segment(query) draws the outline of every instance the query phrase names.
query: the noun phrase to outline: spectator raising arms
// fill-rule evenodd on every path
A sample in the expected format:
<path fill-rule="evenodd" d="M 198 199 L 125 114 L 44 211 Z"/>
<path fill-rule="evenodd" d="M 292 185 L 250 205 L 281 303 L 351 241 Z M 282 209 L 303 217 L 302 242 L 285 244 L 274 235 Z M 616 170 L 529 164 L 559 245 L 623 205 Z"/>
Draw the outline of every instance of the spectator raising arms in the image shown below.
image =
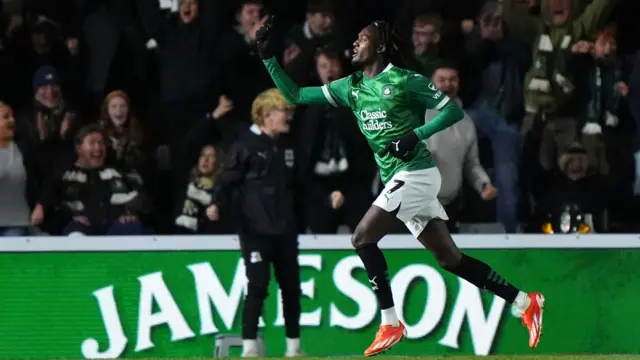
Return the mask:
<path fill-rule="evenodd" d="M 29 208 L 26 197 L 27 183 L 27 175 L 21 151 L 13 140 L 15 122 L 12 109 L 7 105 L 0 102 L 0 212 L 0 236 L 23 236 L 27 234 L 27 227 L 29 224 Z"/>
<path fill-rule="evenodd" d="M 45 216 L 54 216 L 57 223 L 64 227 L 63 231 L 65 235 L 75 234 L 96 235 L 136 235 L 142 233 L 142 226 L 137 216 L 138 211 L 139 193 L 130 186 L 120 172 L 113 167 L 105 166 L 106 149 L 104 137 L 98 125 L 89 125 L 79 131 L 76 140 L 77 161 L 59 176 L 55 176 L 44 189 L 32 216 L 33 223 L 41 223 Z"/>

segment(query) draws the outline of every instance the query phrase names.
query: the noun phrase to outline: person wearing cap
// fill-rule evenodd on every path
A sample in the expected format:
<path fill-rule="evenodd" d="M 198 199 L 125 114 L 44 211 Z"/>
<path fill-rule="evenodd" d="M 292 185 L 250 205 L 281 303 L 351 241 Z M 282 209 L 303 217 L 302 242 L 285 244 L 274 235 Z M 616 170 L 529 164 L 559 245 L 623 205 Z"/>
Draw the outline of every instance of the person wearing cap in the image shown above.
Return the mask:
<path fill-rule="evenodd" d="M 232 145 L 222 172 L 218 178 L 213 190 L 211 205 L 206 210 L 209 220 L 219 220 L 219 209 L 226 206 L 233 194 L 234 202 L 233 206 L 248 282 L 248 288 L 243 313 L 243 356 L 258 356 L 257 332 L 264 301 L 268 294 L 268 286 L 270 279 L 270 268 L 273 263 L 276 280 L 281 288 L 287 341 L 286 356 L 294 356 L 300 354 L 300 282 L 296 220 L 294 212 L 294 167 L 295 159 L 293 150 L 287 147 L 281 135 L 289 132 L 294 108 L 277 89 L 269 89 L 259 94 L 252 103 L 251 114 L 254 123 L 244 135 Z"/>
<path fill-rule="evenodd" d="M 15 135 L 16 141 L 24 149 L 34 156 L 33 170 L 38 172 L 32 176 L 34 189 L 37 192 L 41 185 L 41 181 L 49 177 L 55 169 L 64 167 L 72 163 L 73 153 L 73 136 L 75 125 L 75 112 L 71 111 L 68 103 L 62 93 L 60 84 L 61 80 L 55 68 L 49 64 L 37 69 L 32 79 L 33 101 L 25 107 L 21 108 L 16 114 Z"/>

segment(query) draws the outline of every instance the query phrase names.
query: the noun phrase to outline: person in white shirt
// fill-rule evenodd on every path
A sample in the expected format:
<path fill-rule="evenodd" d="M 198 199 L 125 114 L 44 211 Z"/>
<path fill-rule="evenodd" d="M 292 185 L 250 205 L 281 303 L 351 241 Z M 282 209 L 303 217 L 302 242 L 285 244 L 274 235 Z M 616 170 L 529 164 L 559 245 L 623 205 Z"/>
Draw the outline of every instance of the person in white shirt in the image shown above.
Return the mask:
<path fill-rule="evenodd" d="M 465 112 L 464 118 L 450 127 L 434 135 L 427 140 L 427 145 L 434 158 L 442 176 L 442 183 L 438 198 L 445 208 L 449 217 L 448 226 L 452 232 L 457 231 L 458 217 L 461 211 L 461 192 L 464 178 L 468 181 L 484 200 L 491 200 L 496 197 L 497 191 L 479 160 L 476 130 L 470 116 Z M 454 67 L 444 64 L 435 70 L 431 80 L 435 86 L 457 102 L 462 108 L 462 103 L 458 97 L 459 85 L 458 71 Z M 439 112 L 435 110 L 427 110 L 424 121 L 429 122 L 437 116 Z"/>

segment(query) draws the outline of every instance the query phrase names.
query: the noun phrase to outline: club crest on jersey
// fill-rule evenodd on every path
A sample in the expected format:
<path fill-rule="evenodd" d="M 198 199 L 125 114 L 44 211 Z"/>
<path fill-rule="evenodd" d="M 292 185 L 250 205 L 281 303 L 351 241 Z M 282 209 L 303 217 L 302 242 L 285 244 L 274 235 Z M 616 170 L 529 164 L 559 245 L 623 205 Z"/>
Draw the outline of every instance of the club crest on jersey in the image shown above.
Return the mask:
<path fill-rule="evenodd" d="M 388 99 L 392 98 L 393 94 L 393 93 L 391 85 L 387 85 L 382 88 L 382 96 L 384 99 Z"/>

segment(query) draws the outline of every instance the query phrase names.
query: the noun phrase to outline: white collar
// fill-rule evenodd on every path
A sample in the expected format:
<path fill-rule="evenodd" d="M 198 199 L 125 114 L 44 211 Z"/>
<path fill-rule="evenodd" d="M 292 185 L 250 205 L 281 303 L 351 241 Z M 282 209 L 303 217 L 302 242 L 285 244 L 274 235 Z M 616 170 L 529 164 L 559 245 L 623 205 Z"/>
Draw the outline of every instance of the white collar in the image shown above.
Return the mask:
<path fill-rule="evenodd" d="M 388 71 L 395 66 L 391 63 L 389 63 L 381 73 L 387 72 Z"/>
<path fill-rule="evenodd" d="M 262 133 L 262 132 L 258 125 L 254 124 L 250 126 L 250 131 L 257 135 L 261 135 Z"/>

